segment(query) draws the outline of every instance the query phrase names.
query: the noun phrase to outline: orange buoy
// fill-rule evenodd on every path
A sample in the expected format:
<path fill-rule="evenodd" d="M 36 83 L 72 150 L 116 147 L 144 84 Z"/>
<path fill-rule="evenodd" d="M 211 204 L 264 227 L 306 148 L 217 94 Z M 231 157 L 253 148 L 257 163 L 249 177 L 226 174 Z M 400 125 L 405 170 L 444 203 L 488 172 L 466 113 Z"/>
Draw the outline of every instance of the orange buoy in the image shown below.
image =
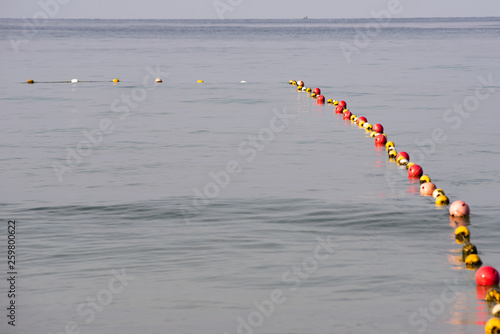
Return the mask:
<path fill-rule="evenodd" d="M 420 195 L 423 196 L 432 196 L 433 191 L 437 188 L 436 187 L 432 182 L 426 182 L 420 185 Z"/>

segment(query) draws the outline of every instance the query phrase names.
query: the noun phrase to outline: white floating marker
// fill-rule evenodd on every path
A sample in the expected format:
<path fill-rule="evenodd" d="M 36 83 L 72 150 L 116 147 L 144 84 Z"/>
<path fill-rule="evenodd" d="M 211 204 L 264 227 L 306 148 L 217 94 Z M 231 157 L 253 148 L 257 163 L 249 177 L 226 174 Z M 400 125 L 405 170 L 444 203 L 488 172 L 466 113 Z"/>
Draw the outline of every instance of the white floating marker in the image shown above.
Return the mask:
<path fill-rule="evenodd" d="M 80 80 L 76 79 L 73 79 L 72 78 L 71 83 L 76 83 Z"/>

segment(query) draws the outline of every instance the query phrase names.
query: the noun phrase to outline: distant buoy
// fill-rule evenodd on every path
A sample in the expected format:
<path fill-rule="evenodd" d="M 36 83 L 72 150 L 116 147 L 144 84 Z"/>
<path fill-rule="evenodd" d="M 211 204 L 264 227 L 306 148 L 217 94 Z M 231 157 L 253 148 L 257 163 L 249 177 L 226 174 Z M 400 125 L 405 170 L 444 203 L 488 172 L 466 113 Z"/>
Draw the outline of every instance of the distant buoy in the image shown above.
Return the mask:
<path fill-rule="evenodd" d="M 405 159 L 409 161 L 410 159 L 410 157 L 408 153 L 406 152 L 403 151 L 399 152 L 396 158 L 397 160 L 400 157 L 404 157 Z"/>
<path fill-rule="evenodd" d="M 307 90 L 304 86 L 302 89 L 302 92 L 306 92 Z"/>
<path fill-rule="evenodd" d="M 290 85 L 293 85 L 293 82 L 296 80 L 291 79 L 289 82 Z"/>
<path fill-rule="evenodd" d="M 327 102 L 327 104 L 333 104 L 333 100 L 331 99 L 329 99 L 325 102 Z"/>
<path fill-rule="evenodd" d="M 302 91 L 302 88 L 304 87 L 297 85 L 297 91 Z"/>
<path fill-rule="evenodd" d="M 342 106 L 337 106 L 335 109 L 335 113 L 338 114 L 342 114 L 344 109 L 343 108 Z M 349 114 L 351 115 L 350 111 Z"/>
<path fill-rule="evenodd" d="M 353 114 L 349 111 L 347 111 L 343 113 L 343 119 L 346 120 L 350 120 L 350 118 L 352 115 Z M 338 114 L 342 113 L 342 111 L 338 111 L 340 112 L 336 111 L 339 110 L 339 107 L 342 108 L 341 106 L 337 106 L 335 110 Z"/>
<path fill-rule="evenodd" d="M 423 174 L 423 170 L 421 166 L 415 164 L 408 168 L 408 178 L 411 179 L 419 179 Z"/>
<path fill-rule="evenodd" d="M 470 209 L 468 205 L 464 202 L 459 200 L 454 202 L 450 205 L 449 212 L 450 216 L 462 217 L 469 216 L 470 214 Z"/>
<path fill-rule="evenodd" d="M 427 182 L 431 182 L 431 180 L 429 176 L 427 175 L 422 175 L 420 179 L 420 184 L 426 183 Z M 432 193 L 431 195 L 433 195 Z"/>
<path fill-rule="evenodd" d="M 426 183 L 421 184 L 420 189 L 420 195 L 423 196 L 431 196 L 436 187 L 433 183 L 429 182 L 424 182 Z"/>
<path fill-rule="evenodd" d="M 389 159 L 395 160 L 397 153 L 395 150 L 390 150 L 389 149 L 388 154 Z"/>
<path fill-rule="evenodd" d="M 465 262 L 466 268 L 471 269 L 475 269 L 481 266 L 482 264 L 482 262 L 480 258 L 477 254 L 470 254 L 472 255 L 468 255 L 464 262 Z"/>
<path fill-rule="evenodd" d="M 310 88 L 306 88 L 306 92 L 309 93 L 311 93 L 312 89 Z"/>
<path fill-rule="evenodd" d="M 317 98 L 317 103 L 320 104 L 324 104 L 325 100 L 325 97 L 322 95 L 318 95 Z"/>
<path fill-rule="evenodd" d="M 387 141 L 387 138 L 381 134 L 377 134 L 379 135 L 375 136 L 375 146 L 377 147 L 381 147 L 385 145 Z"/>
<path fill-rule="evenodd" d="M 73 79 L 72 78 L 71 83 L 76 83 L 80 81 L 77 79 Z"/>
<path fill-rule="evenodd" d="M 202 80 L 198 80 L 197 83 L 204 83 L 204 81 Z"/>
<path fill-rule="evenodd" d="M 350 119 L 353 123 L 357 117 L 355 114 L 351 114 Z"/>
<path fill-rule="evenodd" d="M 297 85 L 300 86 L 304 87 L 302 86 L 304 86 L 304 82 L 302 80 L 298 80 L 300 81 L 297 81 Z"/>
<path fill-rule="evenodd" d="M 311 96 L 310 94 L 311 98 L 316 98 L 317 94 L 313 92 L 312 94 L 311 92 Z"/>
<path fill-rule="evenodd" d="M 333 103 L 336 107 L 339 103 L 337 100 L 334 100 Z"/>
<path fill-rule="evenodd" d="M 366 123 L 367 122 L 367 118 L 362 116 L 360 117 L 358 117 L 357 122 L 358 126 L 360 123 L 361 122 L 362 122 Z"/>
<path fill-rule="evenodd" d="M 384 129 L 382 125 L 380 124 L 377 124 L 373 125 L 373 131 L 376 131 L 378 133 L 383 133 L 384 131 Z"/>
<path fill-rule="evenodd" d="M 395 147 L 395 146 L 394 142 L 390 141 L 389 140 L 386 144 L 386 150 L 388 151 L 390 147 Z"/>
<path fill-rule="evenodd" d="M 345 101 L 342 101 L 338 102 L 338 105 L 340 105 L 344 108 L 347 108 L 347 103 Z"/>
<path fill-rule="evenodd" d="M 317 95 L 320 95 L 321 93 L 321 92 L 320 88 L 314 88 L 313 92 Z"/>
<path fill-rule="evenodd" d="M 362 126 L 364 127 L 366 131 L 372 131 L 372 124 L 368 123 L 366 123 Z"/>
<path fill-rule="evenodd" d="M 120 82 L 118 81 L 120 80 L 116 78 L 112 80 L 114 83 Z"/>
<path fill-rule="evenodd" d="M 444 206 L 449 204 L 449 200 L 447 196 L 445 195 L 440 195 L 435 198 L 435 204 L 438 206 Z"/>
<path fill-rule="evenodd" d="M 416 164 L 412 162 L 408 162 L 406 165 L 406 169 L 408 169 L 412 166 Z"/>
<path fill-rule="evenodd" d="M 375 137 L 378 133 L 376 131 L 372 131 L 370 134 L 370 137 Z"/>
<path fill-rule="evenodd" d="M 163 82 L 161 78 L 156 78 L 155 81 L 155 83 L 162 83 Z"/>
<path fill-rule="evenodd" d="M 240 83 L 247 83 L 247 81 L 243 80 L 241 80 Z"/>
<path fill-rule="evenodd" d="M 486 323 L 485 328 L 485 334 L 498 334 L 500 330 L 500 319 L 496 318 L 492 318 Z"/>
<path fill-rule="evenodd" d="M 26 83 L 30 84 L 34 84 L 35 83 L 34 80 L 30 79 L 26 81 L 28 82 Z"/>
<path fill-rule="evenodd" d="M 478 269 L 475 275 L 475 278 L 477 285 L 484 286 L 494 286 L 499 284 L 500 279 L 498 271 L 494 268 L 490 266 L 485 266 Z"/>

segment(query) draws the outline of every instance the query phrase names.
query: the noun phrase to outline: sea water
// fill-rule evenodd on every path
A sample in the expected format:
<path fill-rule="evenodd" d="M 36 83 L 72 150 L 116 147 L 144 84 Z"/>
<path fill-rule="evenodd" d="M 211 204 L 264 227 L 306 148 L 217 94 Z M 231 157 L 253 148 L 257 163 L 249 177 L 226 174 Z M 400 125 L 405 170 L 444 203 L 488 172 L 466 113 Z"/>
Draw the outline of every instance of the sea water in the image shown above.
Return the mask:
<path fill-rule="evenodd" d="M 289 79 L 304 80 L 307 87 L 320 87 L 326 98 L 347 101 L 350 111 L 374 124 L 381 123 L 398 150 L 407 152 L 452 200 L 464 200 L 471 206 L 471 236 L 484 263 L 499 268 L 498 194 L 500 189 L 498 130 L 500 94 L 500 22 L 499 18 L 465 19 L 318 20 L 231 21 L 51 20 L 28 32 L 24 20 L 0 19 L 2 72 L 0 83 L 0 134 L 2 234 L 1 333 L 364 333 L 481 333 L 490 315 L 474 280 L 474 271 L 466 270 L 460 260 L 461 246 L 454 241 L 455 221 L 449 218 L 447 207 L 436 207 L 432 198 L 419 197 L 419 184 L 408 180 L 405 170 L 388 161 L 385 150 L 376 149 L 368 133 L 335 114 L 332 105 L 320 105 L 288 83 Z M 16 297 L 8 297 L 7 252 L 9 219 L 16 222 Z M 15 327 L 7 323 L 10 301 L 15 300 Z"/>

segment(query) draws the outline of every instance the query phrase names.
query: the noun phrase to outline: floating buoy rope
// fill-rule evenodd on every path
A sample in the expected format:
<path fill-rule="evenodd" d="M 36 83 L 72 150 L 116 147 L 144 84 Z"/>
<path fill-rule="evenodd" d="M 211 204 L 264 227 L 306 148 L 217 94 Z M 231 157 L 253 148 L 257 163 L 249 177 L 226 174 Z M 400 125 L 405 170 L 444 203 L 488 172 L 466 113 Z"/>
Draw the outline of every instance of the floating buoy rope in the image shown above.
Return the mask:
<path fill-rule="evenodd" d="M 384 127 L 378 123 L 373 125 L 369 123 L 367 118 L 363 116 L 359 117 L 348 110 L 346 102 L 332 99 L 328 99 L 326 104 L 333 104 L 335 114 L 343 114 L 343 120 L 350 121 L 359 127 L 365 129 L 374 140 L 376 147 L 385 147 L 388 155 L 389 161 L 394 161 L 400 166 L 404 166 L 407 170 L 409 179 L 415 179 L 420 181 L 420 195 L 434 198 L 436 207 L 449 205 L 449 211 L 450 222 L 459 226 L 455 230 L 455 239 L 457 243 L 463 244 L 462 253 L 462 259 L 466 268 L 470 270 L 476 270 L 475 277 L 476 284 L 479 286 L 489 286 L 493 287 L 486 293 L 485 299 L 489 304 L 493 316 L 500 317 L 500 291 L 498 287 L 500 279 L 498 271 L 494 268 L 489 266 L 482 266 L 483 262 L 479 256 L 477 248 L 474 244 L 470 243 L 470 231 L 465 225 L 469 224 L 470 209 L 467 203 L 460 200 L 454 201 L 450 206 L 450 202 L 444 191 L 431 182 L 431 178 L 423 173 L 423 168 L 415 163 L 411 162 L 409 154 L 402 151 L 397 153 L 394 141 L 388 141 L 387 136 L 384 132 Z M 486 323 L 485 330 L 487 334 L 495 333 L 500 334 L 500 319 L 496 318 L 492 318 Z M 320 88 L 307 88 L 303 91 L 310 93 L 310 97 L 314 99 L 318 99 L 317 103 L 323 104 L 325 100 Z M 304 86 L 304 81 L 289 80 L 289 84 Z"/>

